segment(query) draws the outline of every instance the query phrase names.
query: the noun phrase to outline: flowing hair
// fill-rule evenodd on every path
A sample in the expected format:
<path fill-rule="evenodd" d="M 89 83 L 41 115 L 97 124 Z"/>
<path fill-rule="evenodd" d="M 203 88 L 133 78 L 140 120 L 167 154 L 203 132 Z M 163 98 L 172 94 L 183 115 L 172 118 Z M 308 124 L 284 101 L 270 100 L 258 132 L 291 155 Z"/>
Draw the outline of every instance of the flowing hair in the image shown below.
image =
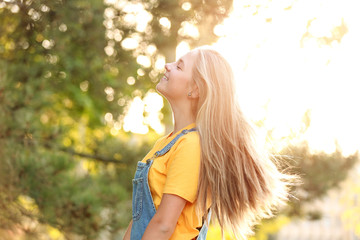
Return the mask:
<path fill-rule="evenodd" d="M 225 228 L 232 230 L 236 238 L 245 238 L 253 233 L 252 228 L 261 218 L 268 218 L 273 216 L 273 211 L 277 206 L 285 203 L 288 198 L 289 180 L 291 176 L 282 173 L 278 170 L 276 162 L 261 148 L 257 146 L 254 137 L 254 131 L 242 112 L 236 97 L 234 77 L 230 65 L 217 51 L 202 47 L 194 49 L 195 61 L 193 69 L 193 80 L 199 89 L 199 98 L 196 107 L 196 124 L 200 138 L 201 148 L 201 161 L 198 190 L 197 209 L 198 213 L 205 213 L 205 220 L 207 214 L 208 200 L 211 199 L 211 211 L 215 214 L 221 229 L 222 235 Z"/>

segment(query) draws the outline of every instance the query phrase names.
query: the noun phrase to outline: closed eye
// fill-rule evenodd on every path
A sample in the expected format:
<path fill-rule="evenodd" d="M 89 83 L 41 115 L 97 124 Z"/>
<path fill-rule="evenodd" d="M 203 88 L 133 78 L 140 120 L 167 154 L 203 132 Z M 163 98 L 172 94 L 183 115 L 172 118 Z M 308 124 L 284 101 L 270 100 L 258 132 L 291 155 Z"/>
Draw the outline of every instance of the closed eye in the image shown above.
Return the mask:
<path fill-rule="evenodd" d="M 185 66 L 184 63 L 184 61 L 180 58 L 177 63 L 176 69 L 177 68 L 179 70 L 183 70 Z"/>

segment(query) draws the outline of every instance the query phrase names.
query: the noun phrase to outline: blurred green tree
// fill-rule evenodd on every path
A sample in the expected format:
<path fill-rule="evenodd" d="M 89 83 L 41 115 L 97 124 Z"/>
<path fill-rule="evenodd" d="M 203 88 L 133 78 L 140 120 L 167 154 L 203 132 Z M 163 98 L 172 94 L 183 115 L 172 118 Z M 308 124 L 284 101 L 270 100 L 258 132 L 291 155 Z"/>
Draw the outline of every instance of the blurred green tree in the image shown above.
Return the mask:
<path fill-rule="evenodd" d="M 39 0 L 35 1 L 8 1 L 0 3 L 0 204 L 0 235 L 11 240 L 14 236 L 25 236 L 29 239 L 39 239 L 42 234 L 57 232 L 67 239 L 95 239 L 102 233 L 111 238 L 117 237 L 119 229 L 127 225 L 129 218 L 131 180 L 136 162 L 144 156 L 158 136 L 152 129 L 146 136 L 131 134 L 119 129 L 123 120 L 126 106 L 136 96 L 142 97 L 154 84 L 161 70 L 151 71 L 160 55 L 172 61 L 175 55 L 176 45 L 185 38 L 191 45 L 209 43 L 216 39 L 211 28 L 220 22 L 229 12 L 232 1 L 193 1 L 189 2 L 167 1 L 104 1 L 50 1 Z M 201 26 L 200 36 L 193 39 L 180 30 L 184 23 Z M 142 29 L 131 20 L 135 15 L 141 24 L 147 15 L 151 19 Z M 170 28 L 163 27 L 166 20 L 172 23 Z M 140 59 L 150 59 L 150 65 L 146 65 Z M 137 47 L 131 49 L 131 41 L 136 41 Z M 142 9 L 139 17 L 133 12 Z"/>
<path fill-rule="evenodd" d="M 321 212 L 310 210 L 312 211 L 306 210 L 305 205 L 312 202 L 317 199 L 325 197 L 329 190 L 339 187 L 342 182 L 347 178 L 349 172 L 359 160 L 358 152 L 348 156 L 343 156 L 340 148 L 337 148 L 336 151 L 330 154 L 321 152 L 312 153 L 306 142 L 293 146 L 289 146 L 281 152 L 283 156 L 290 156 L 287 160 L 294 170 L 301 178 L 302 184 L 293 187 L 294 196 L 298 199 L 293 199 L 290 203 L 288 208 L 284 212 L 287 216 L 306 217 L 307 219 L 316 220 L 321 218 Z"/>
<path fill-rule="evenodd" d="M 126 211 L 123 200 L 129 198 L 128 178 L 124 179 L 140 155 L 145 153 L 142 145 L 137 146 L 125 142 L 130 138 L 126 133 L 119 139 L 114 138 L 110 133 L 103 116 L 110 111 L 120 114 L 124 106 L 114 101 L 114 89 L 117 89 L 116 98 L 130 98 L 137 85 L 131 86 L 115 77 L 115 68 L 127 75 L 135 74 L 138 66 L 131 53 L 124 51 L 117 64 L 109 65 L 110 60 L 103 50 L 106 45 L 105 30 L 102 24 L 105 6 L 99 1 L 11 1 L 1 4 L 0 13 L 0 60 L 1 64 L 0 93 L 0 104 L 1 184 L 1 204 L 0 221 L 3 229 L 18 229 L 38 240 L 38 226 L 49 225 L 61 230 L 65 235 L 74 234 L 94 239 L 104 227 L 110 227 L 115 231 L 125 224 L 123 216 Z M 105 216 L 107 209 L 113 210 Z M 28 225 L 29 220 L 34 224 Z"/>
<path fill-rule="evenodd" d="M 277 162 L 281 164 L 281 169 L 286 173 L 297 175 L 300 178 L 294 182 L 290 190 L 291 196 L 287 205 L 279 209 L 275 217 L 270 219 L 263 219 L 255 229 L 255 235 L 249 239 L 276 239 L 277 232 L 293 218 L 303 218 L 311 220 L 319 220 L 322 216 L 322 211 L 307 208 L 313 202 L 326 196 L 330 190 L 339 188 L 343 182 L 347 180 L 349 174 L 356 164 L 358 164 L 360 159 L 358 151 L 345 157 L 343 154 L 340 146 L 336 143 L 336 150 L 332 153 L 326 153 L 322 151 L 313 151 L 306 141 L 302 140 L 304 135 L 308 130 L 311 124 L 311 110 L 307 110 L 304 114 L 301 123 L 301 127 L 299 131 L 293 132 L 288 136 L 284 136 L 280 139 L 275 140 L 273 136 L 274 129 L 268 130 L 267 135 L 268 143 L 286 141 L 287 145 L 279 151 L 272 146 L 268 147 L 275 153 L 274 157 Z M 267 119 L 263 119 L 255 123 L 259 127 L 263 127 Z"/>
<path fill-rule="evenodd" d="M 288 146 L 281 151 L 279 156 L 279 160 L 286 163 L 282 166 L 286 172 L 290 172 L 299 176 L 301 180 L 294 184 L 291 189 L 292 196 L 289 200 L 288 205 L 278 210 L 276 216 L 270 219 L 263 219 L 255 229 L 255 235 L 249 239 L 256 240 L 276 239 L 277 232 L 293 218 L 301 218 L 311 220 L 317 220 L 322 218 L 322 212 L 309 207 L 309 205 L 318 199 L 321 199 L 327 195 L 329 191 L 340 187 L 342 183 L 346 180 L 350 171 L 359 161 L 359 155 L 357 152 L 348 156 L 344 156 L 339 148 L 334 152 L 330 154 L 322 152 L 312 152 L 305 141 L 301 144 L 293 145 Z"/>

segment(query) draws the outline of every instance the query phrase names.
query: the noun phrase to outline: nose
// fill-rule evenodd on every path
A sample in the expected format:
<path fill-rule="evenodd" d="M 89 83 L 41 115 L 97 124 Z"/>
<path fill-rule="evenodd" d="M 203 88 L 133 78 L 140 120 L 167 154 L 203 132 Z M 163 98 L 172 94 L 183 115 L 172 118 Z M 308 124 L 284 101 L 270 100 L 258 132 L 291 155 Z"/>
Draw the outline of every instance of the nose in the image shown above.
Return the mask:
<path fill-rule="evenodd" d="M 168 63 L 166 63 L 165 66 L 166 71 L 170 71 L 170 64 Z"/>

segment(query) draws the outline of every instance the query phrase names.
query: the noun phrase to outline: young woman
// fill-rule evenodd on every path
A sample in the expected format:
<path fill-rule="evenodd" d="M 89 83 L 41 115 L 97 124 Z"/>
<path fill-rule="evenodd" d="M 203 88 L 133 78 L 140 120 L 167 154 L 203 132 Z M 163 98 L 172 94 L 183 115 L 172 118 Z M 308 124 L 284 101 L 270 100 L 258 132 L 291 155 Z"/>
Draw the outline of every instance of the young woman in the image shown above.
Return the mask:
<path fill-rule="evenodd" d="M 191 50 L 176 62 L 165 64 L 166 72 L 155 88 L 170 102 L 174 118 L 174 131 L 157 141 L 152 149 L 138 165 L 133 182 L 133 218 L 124 236 L 125 240 L 169 239 L 176 240 L 206 239 L 207 227 L 211 214 L 216 218 L 222 229 L 232 229 L 237 238 L 245 237 L 252 233 L 251 228 L 261 218 L 272 216 L 272 210 L 278 205 L 285 202 L 288 196 L 288 176 L 279 172 L 273 161 L 255 144 L 251 128 L 242 113 L 237 102 L 233 72 L 227 61 L 218 52 L 204 47 Z"/>

